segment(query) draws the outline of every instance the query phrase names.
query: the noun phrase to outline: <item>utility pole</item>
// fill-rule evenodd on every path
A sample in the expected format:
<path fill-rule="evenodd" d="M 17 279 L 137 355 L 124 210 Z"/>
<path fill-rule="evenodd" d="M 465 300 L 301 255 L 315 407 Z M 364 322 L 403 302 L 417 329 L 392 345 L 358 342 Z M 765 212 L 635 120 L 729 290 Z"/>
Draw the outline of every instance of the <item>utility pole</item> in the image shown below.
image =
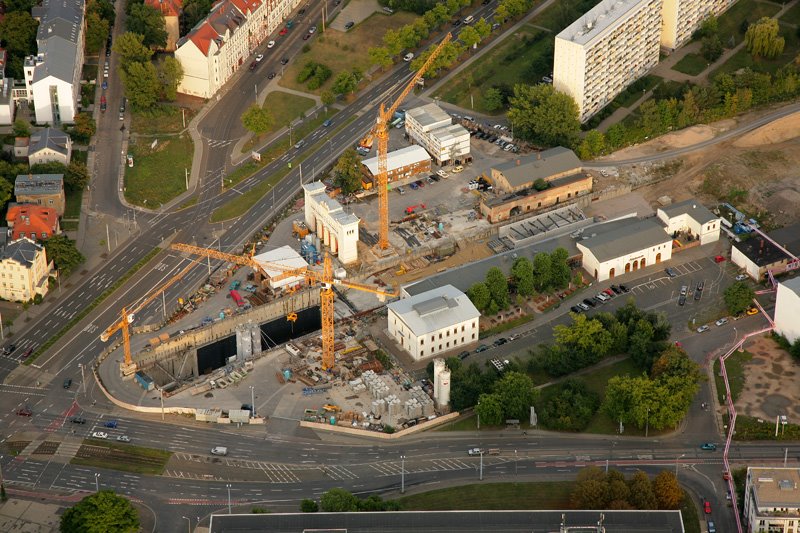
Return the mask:
<path fill-rule="evenodd" d="M 226 484 L 226 485 L 228 493 L 228 514 L 231 514 L 231 485 L 230 483 Z"/>
<path fill-rule="evenodd" d="M 160 397 L 161 409 L 161 413 L 162 421 L 164 421 L 165 417 L 164 408 L 163 389 L 164 388 L 160 388 Z"/>
<path fill-rule="evenodd" d="M 166 311 L 165 294 L 166 293 L 162 292 L 162 298 L 163 316 L 166 321 Z"/>
<path fill-rule="evenodd" d="M 251 397 L 251 408 L 252 406 L 251 416 L 254 417 L 256 416 L 256 409 L 254 399 L 254 386 L 250 385 Z"/>
<path fill-rule="evenodd" d="M 404 464 L 405 456 L 401 454 L 401 494 L 404 494 L 405 490 L 404 481 L 404 475 L 405 473 L 404 468 Z"/>
<path fill-rule="evenodd" d="M 483 477 L 483 450 L 481 450 L 480 455 L 480 467 L 479 480 L 482 481 Z"/>
<path fill-rule="evenodd" d="M 189 188 L 188 170 L 189 169 L 185 168 L 185 183 L 186 189 L 188 192 Z"/>
<path fill-rule="evenodd" d="M 107 249 L 110 254 L 110 240 L 109 227 L 107 223 L 106 225 L 106 229 L 107 237 L 106 242 L 107 240 Z"/>

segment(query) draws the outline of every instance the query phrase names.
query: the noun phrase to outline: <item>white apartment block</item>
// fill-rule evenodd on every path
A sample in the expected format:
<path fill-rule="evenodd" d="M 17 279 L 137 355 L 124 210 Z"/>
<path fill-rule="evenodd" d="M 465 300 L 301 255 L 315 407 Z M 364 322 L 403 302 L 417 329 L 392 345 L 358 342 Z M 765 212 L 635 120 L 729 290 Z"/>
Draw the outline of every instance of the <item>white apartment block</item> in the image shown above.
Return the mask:
<path fill-rule="evenodd" d="M 405 128 L 410 140 L 424 147 L 438 165 L 444 165 L 458 161 L 462 162 L 470 158 L 470 138 L 469 131 L 461 125 L 453 124 L 450 115 L 434 103 L 430 103 L 423 106 L 406 111 Z"/>
<path fill-rule="evenodd" d="M 85 0 L 42 0 L 41 5 L 32 8 L 32 16 L 39 21 L 36 38 L 38 54 L 25 59 L 24 68 L 26 100 L 33 103 L 36 123 L 47 124 L 73 123 L 77 113 L 80 96 L 80 79 L 84 56 L 84 31 L 85 25 L 84 14 Z"/>
<path fill-rule="evenodd" d="M 746 480 L 744 500 L 744 531 L 751 533 L 796 533 L 800 528 L 800 489 L 798 485 L 800 481 L 800 471 L 796 468 L 770 468 L 748 467 Z"/>
<path fill-rule="evenodd" d="M 555 89 L 571 96 L 578 103 L 580 122 L 585 122 L 637 79 L 645 75 L 658 64 L 661 40 L 662 18 L 662 0 L 604 0 L 560 33 L 555 39 L 554 72 L 553 83 Z"/>
<path fill-rule="evenodd" d="M 661 45 L 666 48 L 675 49 L 687 42 L 705 19 L 710 15 L 718 15 L 726 10 L 736 2 L 736 0 L 663 0 L 662 14 L 663 24 L 661 39 Z"/>
<path fill-rule="evenodd" d="M 222 0 L 214 6 L 207 18 L 200 22 L 184 37 L 178 41 L 175 57 L 183 66 L 184 75 L 177 92 L 205 98 L 213 96 L 233 75 L 240 68 L 247 65 L 246 60 L 259 44 L 275 30 L 281 22 L 287 19 L 294 8 L 300 4 L 302 0 Z"/>
<path fill-rule="evenodd" d="M 31 300 L 38 294 L 44 297 L 48 291 L 48 280 L 50 275 L 54 273 L 54 266 L 52 261 L 48 262 L 44 247 L 27 238 L 21 238 L 6 245 L 0 252 L 0 298 L 11 301 L 26 302 Z"/>
<path fill-rule="evenodd" d="M 321 182 L 314 182 L 303 185 L 305 202 L 305 221 L 308 228 L 318 236 L 325 246 L 328 246 L 332 254 L 338 255 L 339 260 L 344 264 L 350 264 L 358 260 L 358 251 L 357 247 L 359 236 L 358 227 L 361 220 L 352 213 L 346 213 L 339 202 L 328 196 L 325 185 Z"/>

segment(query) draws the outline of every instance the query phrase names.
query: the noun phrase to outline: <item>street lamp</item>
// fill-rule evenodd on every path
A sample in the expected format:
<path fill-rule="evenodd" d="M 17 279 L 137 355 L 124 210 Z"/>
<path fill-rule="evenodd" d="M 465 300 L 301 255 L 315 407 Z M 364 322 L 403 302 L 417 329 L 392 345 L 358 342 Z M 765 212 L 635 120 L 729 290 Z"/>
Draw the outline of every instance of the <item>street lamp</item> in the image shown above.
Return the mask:
<path fill-rule="evenodd" d="M 401 455 L 401 494 L 404 494 L 405 490 L 404 483 L 404 461 L 406 457 L 403 455 Z"/>
<path fill-rule="evenodd" d="M 479 480 L 482 481 L 483 477 L 483 451 L 481 448 L 480 455 L 480 467 Z"/>
<path fill-rule="evenodd" d="M 231 514 L 231 484 L 229 483 L 227 484 L 226 484 L 228 495 L 228 514 Z"/>
<path fill-rule="evenodd" d="M 476 410 L 477 418 L 477 429 L 480 430 L 480 416 L 479 411 L 480 401 L 478 401 Z"/>
<path fill-rule="evenodd" d="M 191 533 L 191 522 L 190 518 L 186 517 L 187 516 L 182 516 L 182 518 L 187 520 L 187 529 L 188 533 Z"/>
<path fill-rule="evenodd" d="M 250 388 L 251 394 L 251 408 L 252 408 L 251 412 L 251 416 L 254 417 L 256 416 L 256 409 L 254 399 L 254 386 L 251 385 L 249 388 Z"/>
<path fill-rule="evenodd" d="M 517 475 L 517 470 L 518 460 L 517 455 L 517 451 L 516 449 L 514 450 L 515 456 L 515 463 L 514 461 L 515 467 L 515 478 Z"/>
<path fill-rule="evenodd" d="M 96 492 L 99 492 L 99 481 L 100 473 L 95 473 Z"/>
<path fill-rule="evenodd" d="M 678 474 L 678 461 L 687 455 L 685 454 L 682 455 L 676 458 L 675 467 L 675 474 L 677 480 Z"/>

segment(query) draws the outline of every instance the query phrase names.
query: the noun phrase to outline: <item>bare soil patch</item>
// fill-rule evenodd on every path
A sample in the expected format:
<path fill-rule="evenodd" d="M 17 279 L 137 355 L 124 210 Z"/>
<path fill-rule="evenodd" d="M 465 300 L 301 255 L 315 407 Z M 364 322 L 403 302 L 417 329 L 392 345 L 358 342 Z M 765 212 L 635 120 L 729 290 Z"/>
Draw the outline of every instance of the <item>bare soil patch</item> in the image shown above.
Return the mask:
<path fill-rule="evenodd" d="M 781 349 L 770 337 L 759 337 L 746 344 L 746 349 L 755 356 L 744 365 L 745 381 L 744 387 L 735 405 L 738 413 L 765 420 L 773 420 L 778 415 L 784 414 L 795 420 L 800 413 L 800 385 L 796 379 L 800 367 L 787 352 Z"/>

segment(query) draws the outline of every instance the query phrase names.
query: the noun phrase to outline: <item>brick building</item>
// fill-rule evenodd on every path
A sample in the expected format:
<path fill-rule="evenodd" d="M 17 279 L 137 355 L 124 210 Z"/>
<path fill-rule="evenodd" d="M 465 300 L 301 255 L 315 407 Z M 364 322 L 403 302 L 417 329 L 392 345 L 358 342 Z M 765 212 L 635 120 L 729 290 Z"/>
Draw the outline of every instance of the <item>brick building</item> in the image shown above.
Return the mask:
<path fill-rule="evenodd" d="M 387 167 L 388 183 L 397 182 L 404 182 L 410 179 L 415 179 L 418 174 L 431 172 L 431 158 L 425 149 L 420 146 L 413 145 L 387 153 Z M 362 185 L 364 189 L 371 189 L 378 173 L 378 157 L 362 160 Z"/>

